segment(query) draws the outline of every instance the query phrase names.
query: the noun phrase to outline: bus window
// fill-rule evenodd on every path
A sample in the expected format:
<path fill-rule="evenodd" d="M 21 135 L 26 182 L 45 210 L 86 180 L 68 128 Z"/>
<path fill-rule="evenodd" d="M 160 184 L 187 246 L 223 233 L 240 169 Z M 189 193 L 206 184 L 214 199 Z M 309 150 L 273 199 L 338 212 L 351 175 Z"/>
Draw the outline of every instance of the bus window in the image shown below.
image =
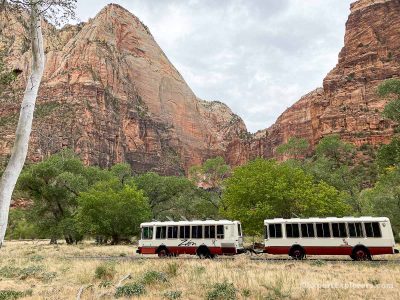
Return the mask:
<path fill-rule="evenodd" d="M 366 234 L 367 237 L 382 237 L 380 229 L 379 224 L 378 222 L 371 222 L 373 223 L 367 222 L 369 223 L 364 223 Z"/>
<path fill-rule="evenodd" d="M 143 227 L 142 230 L 142 239 L 153 239 L 153 227 Z"/>
<path fill-rule="evenodd" d="M 205 225 L 204 228 L 205 232 L 204 230 L 204 237 L 206 238 L 210 238 L 215 239 L 215 225 Z"/>
<path fill-rule="evenodd" d="M 299 224 L 295 223 L 296 224 L 286 224 L 286 237 L 291 238 L 298 238 L 300 236 L 299 231 Z"/>
<path fill-rule="evenodd" d="M 312 238 L 315 237 L 314 227 L 312 223 L 307 223 L 309 224 L 301 224 L 301 231 L 302 237 L 308 238 Z"/>
<path fill-rule="evenodd" d="M 191 234 L 192 239 L 201 239 L 203 237 L 202 230 L 202 226 L 200 225 L 196 225 L 192 226 L 192 236 Z"/>
<path fill-rule="evenodd" d="M 217 239 L 224 239 L 224 226 L 222 225 L 217 225 Z"/>
<path fill-rule="evenodd" d="M 264 226 L 264 235 L 265 239 L 268 239 L 268 227 L 266 226 Z"/>
<path fill-rule="evenodd" d="M 347 237 L 347 235 L 345 223 L 332 223 L 332 229 L 333 237 Z"/>
<path fill-rule="evenodd" d="M 242 224 L 238 223 L 238 236 L 242 236 L 242 230 L 241 225 Z"/>
<path fill-rule="evenodd" d="M 162 226 L 160 227 L 156 227 L 156 239 L 165 239 L 166 237 L 166 226 Z"/>
<path fill-rule="evenodd" d="M 282 224 L 269 224 L 269 234 L 270 238 L 282 238 Z"/>
<path fill-rule="evenodd" d="M 358 223 L 348 223 L 349 232 L 349 236 L 352 237 L 363 237 L 364 235 L 362 229 L 362 223 L 356 222 Z"/>
<path fill-rule="evenodd" d="M 168 234 L 167 238 L 170 239 L 177 239 L 178 235 L 178 226 L 169 226 L 168 229 Z"/>
<path fill-rule="evenodd" d="M 179 233 L 180 239 L 190 239 L 190 226 L 180 226 L 180 235 Z"/>
<path fill-rule="evenodd" d="M 331 234 L 330 235 L 330 230 L 329 223 L 317 223 L 316 225 L 317 233 L 317 237 L 321 237 L 330 238 Z"/>

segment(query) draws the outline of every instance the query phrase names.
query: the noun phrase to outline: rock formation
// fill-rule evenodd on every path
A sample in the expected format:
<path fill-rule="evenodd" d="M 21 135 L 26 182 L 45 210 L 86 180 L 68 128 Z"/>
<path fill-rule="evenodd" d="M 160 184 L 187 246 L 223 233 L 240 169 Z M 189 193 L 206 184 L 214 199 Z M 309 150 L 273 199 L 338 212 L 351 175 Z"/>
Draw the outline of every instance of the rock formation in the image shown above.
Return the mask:
<path fill-rule="evenodd" d="M 344 46 L 339 55 L 339 60 L 336 66 L 325 78 L 323 82 L 323 88 L 319 88 L 303 97 L 280 116 L 274 125 L 267 129 L 257 133 L 250 145 L 250 157 L 273 157 L 277 146 L 286 142 L 291 137 L 299 137 L 306 138 L 313 147 L 321 137 L 332 134 L 339 134 L 341 138 L 358 146 L 365 144 L 377 145 L 389 142 L 393 133 L 392 124 L 382 118 L 381 113 L 386 103 L 384 99 L 379 98 L 376 93 L 377 86 L 386 79 L 400 76 L 400 37 L 398 33 L 400 26 L 400 0 L 362 0 L 354 2 L 351 6 L 351 13 L 346 24 L 346 30 Z"/>
<path fill-rule="evenodd" d="M 386 79 L 400 76 L 400 70 L 400 0 L 359 0 L 351 5 L 351 13 L 346 25 L 345 45 L 339 55 L 338 65 L 324 78 L 323 86 L 307 94 L 280 116 L 274 125 L 253 135 L 248 133 L 242 120 L 223 103 L 205 101 L 197 98 L 154 40 L 149 30 L 140 20 L 118 5 L 108 5 L 94 18 L 85 23 L 58 29 L 44 23 L 47 58 L 46 69 L 37 105 L 29 155 L 30 161 L 36 161 L 65 147 L 73 148 L 87 163 L 107 167 L 118 162 L 128 161 L 136 172 L 155 171 L 164 174 L 183 174 L 193 165 L 218 155 L 224 156 L 228 164 L 239 165 L 256 157 L 276 157 L 276 147 L 293 137 L 303 137 L 309 141 L 312 148 L 324 135 L 339 134 L 345 140 L 358 145 L 388 143 L 393 133 L 393 125 L 380 116 L 387 101 L 376 96 L 376 87 Z M 29 41 L 26 35 L 26 18 L 14 14 L 0 18 L 0 51 L 6 54 L 6 63 L 9 68 L 23 71 L 13 88 L 0 92 L 0 164 L 6 161 L 12 145 L 19 109 L 20 93 L 24 86 L 29 66 Z"/>
<path fill-rule="evenodd" d="M 247 131 L 243 121 L 222 103 L 204 101 L 197 98 L 154 40 L 148 28 L 136 17 L 120 6 L 113 4 L 106 6 L 95 18 L 84 23 L 59 30 L 45 23 L 46 55 L 46 68 L 37 103 L 29 153 L 29 160 L 36 161 L 65 147 L 73 148 L 87 163 L 107 167 L 118 162 L 128 161 L 136 172 L 152 170 L 164 174 L 183 174 L 191 165 L 200 163 L 207 158 L 225 154 L 227 149 L 236 144 Z M 0 98 L 0 158 L 5 162 L 12 146 L 19 108 L 20 94 L 24 86 L 29 66 L 29 41 L 26 35 L 26 18 L 16 15 L 2 16 L 0 23 L 1 32 L 0 49 L 5 55 L 9 68 L 21 70 L 22 74 L 12 90 L 2 91 Z M 233 154 L 228 158 L 232 164 L 243 161 L 237 154 Z"/>

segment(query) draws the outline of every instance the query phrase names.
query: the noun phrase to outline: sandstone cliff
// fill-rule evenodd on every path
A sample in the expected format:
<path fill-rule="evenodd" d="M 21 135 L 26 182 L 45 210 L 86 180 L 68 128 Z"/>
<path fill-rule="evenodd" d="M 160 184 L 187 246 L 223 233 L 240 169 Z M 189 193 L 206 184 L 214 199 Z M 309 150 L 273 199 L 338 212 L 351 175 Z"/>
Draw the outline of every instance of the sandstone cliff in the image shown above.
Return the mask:
<path fill-rule="evenodd" d="M 256 134 L 249 147 L 251 157 L 271 157 L 275 156 L 276 147 L 285 142 L 291 137 L 302 137 L 307 139 L 313 147 L 321 137 L 331 134 L 339 134 L 345 140 L 359 146 L 366 144 L 376 145 L 389 142 L 393 132 L 392 124 L 381 117 L 381 113 L 386 103 L 376 95 L 376 87 L 386 79 L 400 76 L 400 0 L 362 0 L 354 2 L 351 6 L 351 13 L 346 24 L 345 44 L 339 55 L 339 60 L 336 66 L 325 78 L 323 82 L 323 88 L 319 88 L 303 97 L 291 107 L 285 111 L 271 127 Z"/>
<path fill-rule="evenodd" d="M 201 163 L 204 159 L 218 155 L 226 156 L 226 150 L 236 144 L 247 131 L 243 121 L 222 103 L 204 101 L 197 98 L 154 40 L 148 28 L 137 18 L 119 5 L 107 5 L 95 18 L 75 26 L 68 26 L 59 30 L 45 23 L 46 57 L 46 70 L 39 94 L 29 152 L 29 159 L 35 161 L 66 147 L 72 148 L 88 163 L 105 167 L 127 160 L 137 172 L 152 170 L 167 174 L 183 174 L 191 165 Z M 29 41 L 26 34 L 26 19 L 17 15 L 3 16 L 0 22 L 1 35 L 0 49 L 7 57 L 6 63 L 10 68 L 21 70 L 22 74 L 12 90 L 2 91 L 0 98 L 0 158 L 5 162 L 12 146 L 20 101 L 29 66 Z M 235 153 L 226 158 L 234 165 L 243 161 L 242 154 Z"/>

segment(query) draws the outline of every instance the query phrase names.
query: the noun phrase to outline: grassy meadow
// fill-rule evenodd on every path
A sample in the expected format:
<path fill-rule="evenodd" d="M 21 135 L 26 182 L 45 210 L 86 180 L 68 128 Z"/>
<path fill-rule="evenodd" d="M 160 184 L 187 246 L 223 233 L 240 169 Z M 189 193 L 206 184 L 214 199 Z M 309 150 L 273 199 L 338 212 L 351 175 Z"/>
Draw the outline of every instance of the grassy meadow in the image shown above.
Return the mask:
<path fill-rule="evenodd" d="M 265 262 L 250 260 L 250 255 L 241 255 L 233 259 L 208 260 L 192 259 L 131 259 L 135 254 L 135 246 L 99 246 L 89 243 L 70 246 L 64 244 L 49 245 L 48 241 L 8 241 L 0 251 L 0 300 L 9 299 L 76 299 L 81 289 L 80 299 L 127 299 L 131 298 L 150 299 L 327 299 L 400 299 L 400 263 L 336 262 L 319 260 Z M 100 256 L 116 256 L 114 261 L 104 260 Z M 399 259 L 398 255 L 386 257 L 390 259 Z M 91 260 L 83 257 L 92 256 Z"/>

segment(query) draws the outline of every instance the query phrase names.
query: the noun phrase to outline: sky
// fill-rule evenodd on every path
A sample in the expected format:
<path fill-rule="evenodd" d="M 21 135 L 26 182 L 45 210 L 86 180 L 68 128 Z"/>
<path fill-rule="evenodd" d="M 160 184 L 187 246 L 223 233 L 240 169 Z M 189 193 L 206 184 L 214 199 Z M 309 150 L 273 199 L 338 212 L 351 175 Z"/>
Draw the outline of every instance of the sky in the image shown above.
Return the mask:
<path fill-rule="evenodd" d="M 225 103 L 244 120 L 249 131 L 254 132 L 268 127 L 273 124 L 280 114 L 307 93 L 322 85 L 323 78 L 336 65 L 339 52 L 344 42 L 345 23 L 348 17 L 350 4 L 353 0 L 114 0 L 113 2 L 123 6 L 144 22 L 149 28 L 157 42 L 197 96 L 206 100 L 217 100 Z M 80 21 L 85 21 L 94 16 L 106 5 L 112 2 L 108 0 L 78 0 L 77 14 Z"/>

